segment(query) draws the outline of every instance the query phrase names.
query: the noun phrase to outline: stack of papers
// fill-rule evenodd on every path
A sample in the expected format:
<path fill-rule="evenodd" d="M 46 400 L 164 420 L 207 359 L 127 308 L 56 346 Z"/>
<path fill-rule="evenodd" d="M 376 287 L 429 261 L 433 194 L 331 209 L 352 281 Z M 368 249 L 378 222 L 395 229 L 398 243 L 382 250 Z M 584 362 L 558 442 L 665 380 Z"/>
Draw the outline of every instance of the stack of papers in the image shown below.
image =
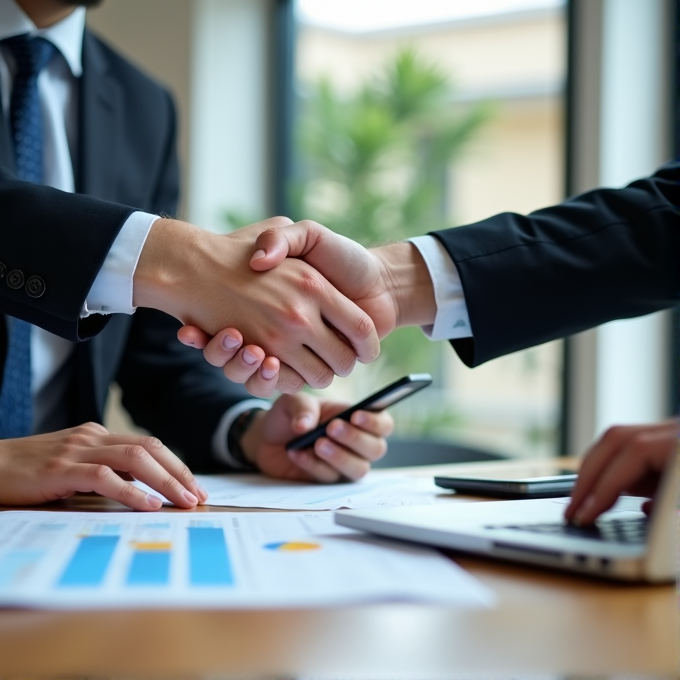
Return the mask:
<path fill-rule="evenodd" d="M 254 608 L 331 606 L 381 601 L 415 601 L 467 607 L 491 606 L 493 597 L 489 590 L 436 551 L 376 538 L 335 525 L 330 513 L 88 513 L 12 511 L 0 513 L 0 606 L 79 609 L 110 608 Z"/>

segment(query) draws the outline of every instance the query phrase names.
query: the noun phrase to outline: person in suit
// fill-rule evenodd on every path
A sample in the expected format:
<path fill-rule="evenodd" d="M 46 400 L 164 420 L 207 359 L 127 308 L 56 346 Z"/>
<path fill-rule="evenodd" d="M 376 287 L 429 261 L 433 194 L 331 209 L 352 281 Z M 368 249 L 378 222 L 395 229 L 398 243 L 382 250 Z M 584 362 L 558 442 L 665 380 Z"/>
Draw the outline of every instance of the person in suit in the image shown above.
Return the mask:
<path fill-rule="evenodd" d="M 97 491 L 143 511 L 160 505 L 112 472 L 132 473 L 184 508 L 206 500 L 190 472 L 168 449 L 176 450 L 195 470 L 256 469 L 281 477 L 327 481 L 360 477 L 385 449 L 384 435 L 392 429 L 389 415 L 366 414 L 360 426 L 337 422 L 337 433 L 296 458 L 285 453 L 284 442 L 346 406 L 304 395 L 286 395 L 272 404 L 253 399 L 175 339 L 181 318 L 213 331 L 236 319 L 253 322 L 253 338 L 272 336 L 290 350 L 290 389 L 298 389 L 305 381 L 325 385 L 333 372 L 348 373 L 357 357 L 371 359 L 377 351 L 377 339 L 367 315 L 335 291 L 302 261 L 284 275 L 261 283 L 244 258 L 256 234 L 277 221 L 255 225 L 229 237 L 211 235 L 185 223 L 161 217 L 176 211 L 179 190 L 175 110 L 169 94 L 85 28 L 85 3 L 62 0 L 0 0 L 0 208 L 3 228 L 0 235 L 0 303 L 4 366 L 0 406 L 0 504 L 34 503 L 64 497 L 76 491 Z M 112 435 L 101 426 L 110 383 L 121 385 L 124 404 L 136 422 L 160 438 Z M 310 283 L 304 306 L 293 307 L 302 280 Z M 356 347 L 340 340 L 323 320 L 328 318 Z"/>
<path fill-rule="evenodd" d="M 278 265 L 287 256 L 301 257 L 323 273 L 329 281 L 371 315 L 381 338 L 398 326 L 419 325 L 433 339 L 448 339 L 465 364 L 473 367 L 496 357 L 578 332 L 615 319 L 633 317 L 676 306 L 680 299 L 680 162 L 675 161 L 622 189 L 598 189 L 525 216 L 506 212 L 473 224 L 369 250 L 310 221 L 262 232 L 253 248 L 251 266 L 261 272 Z M 670 458 L 676 454 L 680 426 L 676 418 L 660 424 L 612 428 L 599 439 L 587 453 L 565 517 L 572 522 L 591 523 L 625 491 L 651 493 Z M 196 328 L 186 327 L 180 333 L 184 341 L 204 349 L 206 358 L 234 380 L 247 383 L 256 366 L 246 365 L 237 351 L 220 348 L 219 342 Z"/>

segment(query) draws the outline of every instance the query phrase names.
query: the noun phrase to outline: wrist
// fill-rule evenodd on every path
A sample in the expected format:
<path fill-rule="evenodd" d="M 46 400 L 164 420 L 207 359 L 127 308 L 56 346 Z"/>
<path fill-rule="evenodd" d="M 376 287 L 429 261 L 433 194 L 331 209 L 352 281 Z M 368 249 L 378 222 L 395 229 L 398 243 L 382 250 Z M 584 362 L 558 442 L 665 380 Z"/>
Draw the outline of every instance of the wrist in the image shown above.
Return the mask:
<path fill-rule="evenodd" d="M 191 289 L 200 266 L 196 266 L 199 259 L 196 255 L 200 248 L 200 237 L 204 232 L 194 225 L 176 220 L 161 218 L 154 223 L 150 230 L 134 273 L 133 282 L 133 306 L 138 307 L 146 307 L 161 310 L 186 322 L 185 310 L 190 309 L 184 302 L 184 298 Z"/>
<path fill-rule="evenodd" d="M 242 420 L 239 425 L 238 419 L 235 425 L 241 430 L 234 432 L 234 438 L 236 446 L 246 464 L 258 467 L 257 463 L 258 453 L 262 441 L 263 421 L 267 411 L 260 409 L 252 409 L 241 416 Z M 230 442 L 231 440 L 231 432 L 235 430 L 233 425 L 230 434 Z"/>
<path fill-rule="evenodd" d="M 396 310 L 396 327 L 430 325 L 434 323 L 437 310 L 434 288 L 429 269 L 418 249 L 410 242 L 406 241 L 389 244 L 370 250 L 383 264 L 383 278 Z"/>

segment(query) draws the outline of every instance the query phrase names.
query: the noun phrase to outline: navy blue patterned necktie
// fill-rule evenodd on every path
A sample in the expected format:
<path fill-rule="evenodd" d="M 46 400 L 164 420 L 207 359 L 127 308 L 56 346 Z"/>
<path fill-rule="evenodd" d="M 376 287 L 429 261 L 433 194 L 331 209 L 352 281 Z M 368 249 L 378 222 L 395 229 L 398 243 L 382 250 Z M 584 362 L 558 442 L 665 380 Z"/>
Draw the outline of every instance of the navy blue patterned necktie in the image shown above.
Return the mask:
<path fill-rule="evenodd" d="M 7 46 L 15 59 L 16 69 L 10 105 L 11 128 L 16 162 L 16 174 L 19 179 L 40 184 L 43 180 L 43 123 L 37 83 L 39 73 L 50 60 L 57 49 L 45 39 L 21 35 L 2 41 L 2 45 Z M 33 413 L 31 389 L 31 379 L 30 324 L 21 320 L 9 318 L 9 339 L 0 394 L 0 439 L 25 436 L 31 434 Z"/>

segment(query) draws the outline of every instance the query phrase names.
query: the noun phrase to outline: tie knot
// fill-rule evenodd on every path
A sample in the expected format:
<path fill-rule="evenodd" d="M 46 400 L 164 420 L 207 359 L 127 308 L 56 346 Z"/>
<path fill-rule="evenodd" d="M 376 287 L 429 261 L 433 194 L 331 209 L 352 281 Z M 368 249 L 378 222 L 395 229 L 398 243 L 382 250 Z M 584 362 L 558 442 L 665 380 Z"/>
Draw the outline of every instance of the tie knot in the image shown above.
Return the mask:
<path fill-rule="evenodd" d="M 31 37 L 26 34 L 13 37 L 3 40 L 1 44 L 7 46 L 15 59 L 18 77 L 25 78 L 36 77 L 47 64 L 55 53 L 56 48 L 52 43 L 41 37 Z"/>

